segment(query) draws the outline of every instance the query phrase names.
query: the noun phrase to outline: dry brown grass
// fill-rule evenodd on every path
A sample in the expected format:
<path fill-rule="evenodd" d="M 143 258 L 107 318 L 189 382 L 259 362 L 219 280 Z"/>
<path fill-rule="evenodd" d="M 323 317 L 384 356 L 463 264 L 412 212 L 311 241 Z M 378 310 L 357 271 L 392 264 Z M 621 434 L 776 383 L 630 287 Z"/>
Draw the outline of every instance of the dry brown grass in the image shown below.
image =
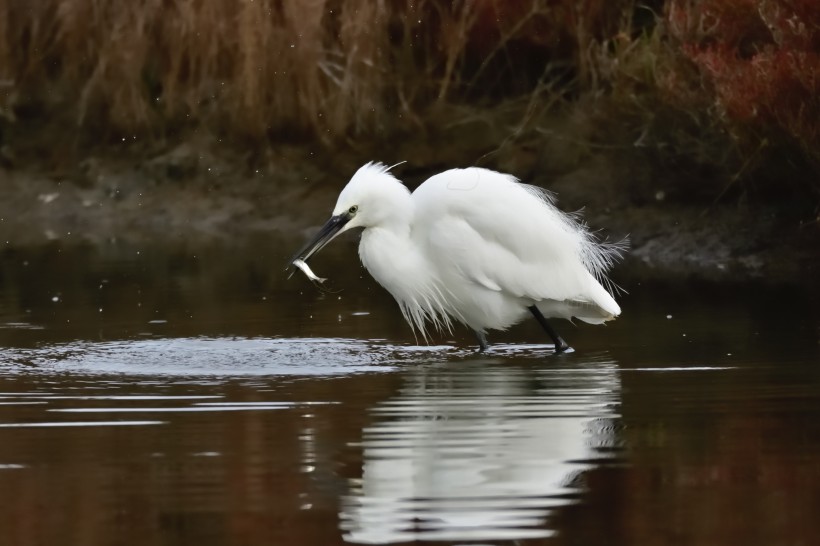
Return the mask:
<path fill-rule="evenodd" d="M 372 127 L 386 114 L 380 97 L 389 80 L 387 28 L 388 8 L 383 1 L 353 0 L 338 2 L 323 0 L 133 0 L 44 0 L 30 3 L 11 0 L 0 5 L 0 78 L 14 82 L 14 88 L 27 94 L 26 99 L 48 107 L 58 104 L 69 111 L 79 125 L 102 123 L 122 132 L 141 131 L 187 120 L 214 123 L 244 133 L 257 135 L 276 130 L 313 131 L 321 136 Z"/>
<path fill-rule="evenodd" d="M 5 0 L 0 3 L 0 81 L 6 81 L 5 102 L 11 102 L 12 92 L 31 109 L 70 120 L 81 126 L 104 128 L 123 135 L 202 123 L 255 137 L 267 134 L 310 135 L 333 141 L 354 134 L 371 133 L 417 121 L 421 107 L 469 95 L 474 98 L 501 88 L 531 68 L 514 67 L 535 50 L 543 66 L 530 75 L 531 88 L 541 76 L 539 71 L 556 63 L 583 61 L 586 45 L 610 25 L 611 13 L 629 9 L 633 0 L 622 0 L 611 10 L 600 0 L 573 2 L 546 0 L 507 2 L 500 0 L 255 0 L 42 0 Z"/>

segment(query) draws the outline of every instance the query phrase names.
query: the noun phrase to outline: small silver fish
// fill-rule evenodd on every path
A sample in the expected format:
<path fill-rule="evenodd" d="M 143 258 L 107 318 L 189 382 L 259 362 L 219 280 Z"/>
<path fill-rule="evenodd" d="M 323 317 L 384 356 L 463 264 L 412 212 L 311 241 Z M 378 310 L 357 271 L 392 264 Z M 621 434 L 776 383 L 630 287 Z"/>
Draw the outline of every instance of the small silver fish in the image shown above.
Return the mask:
<path fill-rule="evenodd" d="M 291 263 L 296 267 L 300 269 L 310 280 L 315 282 L 324 283 L 327 279 L 316 276 L 314 273 L 307 264 L 307 263 L 300 259 L 296 259 Z"/>

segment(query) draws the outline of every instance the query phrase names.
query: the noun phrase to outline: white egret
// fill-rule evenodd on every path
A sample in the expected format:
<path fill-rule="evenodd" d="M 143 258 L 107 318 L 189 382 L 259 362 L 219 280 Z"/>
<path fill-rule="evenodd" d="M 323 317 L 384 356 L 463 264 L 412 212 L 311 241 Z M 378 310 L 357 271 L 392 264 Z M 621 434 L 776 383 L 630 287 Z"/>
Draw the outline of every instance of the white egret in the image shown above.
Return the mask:
<path fill-rule="evenodd" d="M 554 342 L 556 353 L 570 348 L 547 321 L 545 317 L 574 318 L 596 325 L 617 317 L 622 310 L 603 284 L 610 285 L 605 274 L 624 249 L 624 245 L 599 242 L 575 216 L 562 213 L 545 190 L 520 183 L 512 176 L 481 168 L 452 169 L 431 177 L 411 193 L 383 164 L 370 162 L 359 169 L 340 194 L 330 219 L 290 262 L 304 271 L 305 262 L 342 232 L 358 227 L 363 228 L 359 249 L 360 260 L 376 281 L 393 295 L 409 325 L 427 339 L 427 322 L 439 331 L 452 329 L 453 320 L 464 324 L 475 332 L 482 351 L 487 349 L 486 330 L 504 330 L 532 314 Z"/>

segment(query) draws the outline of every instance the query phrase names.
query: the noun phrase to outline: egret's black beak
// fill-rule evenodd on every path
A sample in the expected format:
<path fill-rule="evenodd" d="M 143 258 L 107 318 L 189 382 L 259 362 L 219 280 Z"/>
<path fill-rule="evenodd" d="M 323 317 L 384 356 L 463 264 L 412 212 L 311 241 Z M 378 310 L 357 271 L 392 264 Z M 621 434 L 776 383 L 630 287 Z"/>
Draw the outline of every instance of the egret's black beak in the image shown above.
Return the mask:
<path fill-rule="evenodd" d="M 315 237 L 305 244 L 291 259 L 288 263 L 289 268 L 295 260 L 299 259 L 306 262 L 311 257 L 318 252 L 334 238 L 350 220 L 352 216 L 344 213 L 339 215 L 331 217 L 318 232 Z"/>

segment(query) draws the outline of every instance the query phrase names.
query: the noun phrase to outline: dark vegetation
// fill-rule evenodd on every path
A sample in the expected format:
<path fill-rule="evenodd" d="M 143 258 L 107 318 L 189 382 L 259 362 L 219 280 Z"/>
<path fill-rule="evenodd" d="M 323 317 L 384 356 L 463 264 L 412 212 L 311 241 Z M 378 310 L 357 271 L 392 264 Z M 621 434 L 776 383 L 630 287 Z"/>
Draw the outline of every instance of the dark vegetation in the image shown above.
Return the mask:
<path fill-rule="evenodd" d="M 437 168 L 473 164 L 499 168 L 542 184 L 554 179 L 571 204 L 613 194 L 611 206 L 641 206 L 662 201 L 693 205 L 702 216 L 717 207 L 776 206 L 777 222 L 802 237 L 817 234 L 820 193 L 820 4 L 816 0 L 464 0 L 131 0 L 1 0 L 0 11 L 0 175 L 34 166 L 68 179 L 88 178 L 89 158 L 126 155 L 151 167 L 173 155 L 163 171 L 171 180 L 193 176 L 196 169 L 179 150 L 180 143 L 209 142 L 210 149 L 230 149 L 228 170 L 238 179 L 261 171 L 280 184 L 296 184 L 314 175 L 316 167 L 293 167 L 305 174 L 283 181 L 270 164 L 317 162 L 317 157 L 350 157 L 334 163 L 334 190 L 361 159 L 410 160 L 403 175 L 411 180 Z M 600 176 L 571 176 L 598 163 Z"/>

